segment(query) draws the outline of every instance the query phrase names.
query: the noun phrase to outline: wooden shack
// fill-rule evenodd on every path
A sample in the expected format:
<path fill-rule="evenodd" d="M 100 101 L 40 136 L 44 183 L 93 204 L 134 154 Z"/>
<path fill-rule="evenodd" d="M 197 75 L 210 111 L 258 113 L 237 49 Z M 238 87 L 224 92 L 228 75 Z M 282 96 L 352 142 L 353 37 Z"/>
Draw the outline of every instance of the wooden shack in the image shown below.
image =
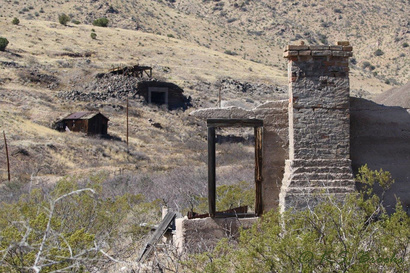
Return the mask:
<path fill-rule="evenodd" d="M 186 109 L 189 103 L 189 99 L 183 95 L 183 89 L 173 83 L 157 81 L 143 81 L 138 83 L 138 94 L 144 97 L 147 103 L 159 105 L 167 105 L 169 110 L 180 108 Z"/>
<path fill-rule="evenodd" d="M 55 123 L 54 128 L 60 131 L 70 131 L 87 133 L 89 135 L 107 135 L 108 123 L 109 119 L 105 116 L 99 112 L 76 112 L 69 115 Z"/>

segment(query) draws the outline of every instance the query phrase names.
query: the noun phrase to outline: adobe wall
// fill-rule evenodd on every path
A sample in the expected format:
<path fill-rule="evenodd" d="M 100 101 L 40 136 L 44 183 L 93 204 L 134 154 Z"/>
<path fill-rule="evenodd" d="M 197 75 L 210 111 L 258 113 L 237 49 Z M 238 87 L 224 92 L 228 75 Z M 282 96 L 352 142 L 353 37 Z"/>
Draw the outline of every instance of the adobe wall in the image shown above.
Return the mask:
<path fill-rule="evenodd" d="M 356 172 L 359 167 L 365 164 L 370 168 L 374 170 L 382 169 L 391 173 L 395 181 L 392 187 L 384 196 L 385 200 L 384 204 L 389 212 L 392 212 L 395 206 L 396 198 L 400 198 L 403 205 L 408 214 L 410 215 L 410 109 L 394 106 L 387 106 L 381 105 L 369 100 L 357 98 L 351 98 L 351 157 L 353 170 Z M 381 188 L 376 186 L 375 191 L 380 194 Z M 404 95 L 403 99 L 407 99 Z M 408 97 L 410 96 L 410 89 Z"/>

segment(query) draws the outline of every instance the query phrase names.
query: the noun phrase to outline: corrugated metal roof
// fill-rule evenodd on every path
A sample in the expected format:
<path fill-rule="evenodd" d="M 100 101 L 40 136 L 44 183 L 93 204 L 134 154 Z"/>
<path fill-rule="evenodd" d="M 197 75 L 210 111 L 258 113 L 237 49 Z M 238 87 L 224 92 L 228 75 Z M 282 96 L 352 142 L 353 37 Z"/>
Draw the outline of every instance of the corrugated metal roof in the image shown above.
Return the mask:
<path fill-rule="evenodd" d="M 92 112 L 86 111 L 88 112 L 77 112 L 73 113 L 62 119 L 64 120 L 71 119 L 69 120 L 76 119 L 90 119 L 97 115 L 97 114 L 101 114 L 103 116 L 108 119 L 108 118 L 104 116 L 104 115 L 99 112 Z"/>

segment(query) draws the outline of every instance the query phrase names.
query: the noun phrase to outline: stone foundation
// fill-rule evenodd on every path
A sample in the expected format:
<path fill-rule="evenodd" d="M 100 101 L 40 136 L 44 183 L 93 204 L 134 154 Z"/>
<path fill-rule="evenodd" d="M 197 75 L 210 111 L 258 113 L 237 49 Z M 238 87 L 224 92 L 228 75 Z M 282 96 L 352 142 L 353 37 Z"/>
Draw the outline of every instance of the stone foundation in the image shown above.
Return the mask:
<path fill-rule="evenodd" d="M 189 219 L 185 217 L 183 218 L 176 219 L 176 233 L 174 237 L 174 243 L 180 252 L 193 253 L 199 253 L 209 251 L 214 248 L 219 240 L 223 238 L 227 238 L 236 240 L 239 236 L 239 229 L 247 229 L 251 228 L 253 224 L 257 222 L 258 218 L 215 218 Z"/>

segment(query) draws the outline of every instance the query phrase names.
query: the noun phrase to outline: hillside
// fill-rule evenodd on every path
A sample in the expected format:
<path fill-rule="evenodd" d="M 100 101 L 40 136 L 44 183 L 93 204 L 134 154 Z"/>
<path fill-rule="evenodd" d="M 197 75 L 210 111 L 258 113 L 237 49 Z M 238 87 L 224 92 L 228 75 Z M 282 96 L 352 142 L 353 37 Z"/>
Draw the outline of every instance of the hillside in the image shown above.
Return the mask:
<path fill-rule="evenodd" d="M 214 83 L 219 79 L 229 77 L 245 79 L 249 78 L 275 86 L 282 86 L 286 78 L 273 68 L 244 60 L 172 38 L 135 31 L 113 28 L 95 28 L 98 38 L 94 40 L 90 38 L 92 26 L 82 25 L 65 27 L 53 22 L 21 20 L 20 26 L 16 26 L 2 22 L 1 29 L 13 34 L 8 37 L 12 41 L 5 52 L 0 52 L 1 71 L 0 78 L 0 129 L 5 131 L 8 139 L 14 177 L 18 176 L 27 179 L 33 176 L 77 174 L 106 170 L 112 173 L 121 170 L 136 171 L 143 173 L 159 172 L 190 164 L 204 166 L 205 159 L 206 131 L 204 124 L 189 116 L 189 111 L 167 111 L 156 106 L 149 106 L 138 100 L 130 100 L 130 144 L 128 152 L 125 141 L 125 99 L 114 98 L 102 102 L 65 100 L 59 97 L 60 93 L 84 87 L 97 81 L 96 75 L 124 62 L 130 64 L 140 63 L 153 65 L 155 77 L 176 83 L 185 89 L 184 95 L 191 96 L 194 107 L 215 106 L 217 101 L 217 89 Z M 110 139 L 89 138 L 77 133 L 61 133 L 50 129 L 52 122 L 72 112 L 83 110 L 98 110 L 110 117 L 109 128 Z M 6 179 L 5 156 L 2 152 L 0 159 L 2 179 Z M 224 93 L 224 99 L 237 96 L 237 92 Z M 153 127 L 152 123 L 159 123 L 161 128 Z M 276 79 L 270 79 L 270 75 L 277 75 Z M 160 45 L 153 49 L 154 44 Z"/>
<path fill-rule="evenodd" d="M 282 56 L 283 46 L 301 41 L 314 44 L 333 43 L 338 40 L 349 40 L 354 47 L 354 59 L 351 66 L 351 87 L 353 95 L 369 97 L 388 89 L 394 84 L 400 84 L 408 81 L 408 21 L 409 7 L 406 2 L 376 1 L 371 2 L 357 1 L 341 6 L 337 2 L 295 1 L 150 1 L 52 1 L 28 0 L 23 1 L 5 1 L 0 8 L 0 36 L 8 38 L 9 42 L 6 52 L 0 52 L 1 69 L 0 74 L 0 131 L 4 130 L 8 137 L 13 160 L 12 168 L 14 173 L 22 173 L 26 178 L 38 175 L 59 175 L 107 170 L 111 172 L 123 169 L 145 173 L 168 170 L 185 165 L 205 166 L 206 129 L 203 123 L 188 115 L 191 110 L 216 105 L 220 87 L 223 100 L 235 100 L 239 105 L 254 104 L 285 96 L 287 65 Z M 187 111 L 169 111 L 145 104 L 139 100 L 131 100 L 130 145 L 127 150 L 125 142 L 125 101 L 116 97 L 102 102 L 64 100 L 60 93 L 90 89 L 96 81 L 96 75 L 118 65 L 133 65 L 138 64 L 153 66 L 155 78 L 172 82 L 184 89 L 185 96 L 192 98 L 192 108 Z M 91 138 L 72 133 L 60 133 L 50 129 L 51 123 L 66 114 L 84 109 L 101 111 L 110 117 L 109 131 L 111 138 L 107 140 Z M 92 26 L 93 19 L 105 16 L 109 19 L 109 28 Z M 58 24 L 58 15 L 64 12 L 72 18 L 67 26 Z M 2 179 L 6 177 L 4 154 L 0 158 Z M 12 25 L 13 16 L 20 19 L 20 25 Z M 89 37 L 92 32 L 97 34 L 96 40 Z M 153 127 L 152 123 L 160 123 L 162 128 Z M 384 54 L 374 55 L 379 48 Z"/>
<path fill-rule="evenodd" d="M 8 0 L 0 9 L 0 14 L 6 14 L 9 21 L 14 15 L 22 19 L 56 21 L 59 13 L 65 12 L 75 21 L 90 25 L 94 19 L 105 16 L 110 20 L 109 26 L 141 31 L 163 36 L 172 37 L 220 52 L 225 52 L 244 59 L 274 67 L 286 73 L 286 66 L 281 55 L 284 46 L 289 43 L 296 43 L 301 40 L 311 44 L 333 43 L 338 40 L 349 40 L 354 47 L 352 90 L 364 94 L 379 93 L 388 89 L 388 85 L 401 85 L 409 81 L 409 4 L 405 1 L 350 1 L 342 4 L 338 1 L 319 2 L 310 0 L 300 1 L 236 1 L 232 0 L 210 1 L 161 0 L 157 1 L 89 1 L 80 0 L 74 1 L 49 2 L 38 0 L 14 1 Z"/>

